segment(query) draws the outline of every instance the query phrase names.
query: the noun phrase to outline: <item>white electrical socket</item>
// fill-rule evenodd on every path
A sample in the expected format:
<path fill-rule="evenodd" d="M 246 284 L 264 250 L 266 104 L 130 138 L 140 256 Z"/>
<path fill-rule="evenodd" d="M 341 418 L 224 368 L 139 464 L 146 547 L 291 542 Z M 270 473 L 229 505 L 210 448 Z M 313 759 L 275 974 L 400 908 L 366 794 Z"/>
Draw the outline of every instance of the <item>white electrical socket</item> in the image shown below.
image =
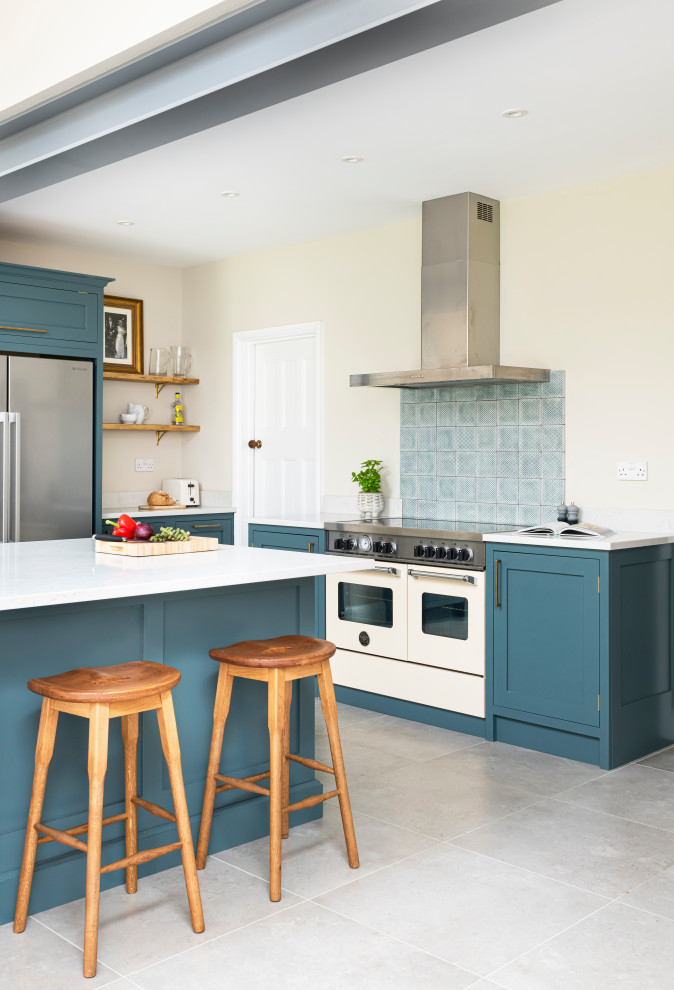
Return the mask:
<path fill-rule="evenodd" d="M 145 459 L 138 458 L 135 462 L 135 472 L 150 472 L 154 471 L 154 460 L 149 458 Z"/>
<path fill-rule="evenodd" d="M 618 462 L 617 467 L 617 476 L 618 480 L 646 481 L 648 476 L 647 469 L 647 462 L 640 462 Z"/>

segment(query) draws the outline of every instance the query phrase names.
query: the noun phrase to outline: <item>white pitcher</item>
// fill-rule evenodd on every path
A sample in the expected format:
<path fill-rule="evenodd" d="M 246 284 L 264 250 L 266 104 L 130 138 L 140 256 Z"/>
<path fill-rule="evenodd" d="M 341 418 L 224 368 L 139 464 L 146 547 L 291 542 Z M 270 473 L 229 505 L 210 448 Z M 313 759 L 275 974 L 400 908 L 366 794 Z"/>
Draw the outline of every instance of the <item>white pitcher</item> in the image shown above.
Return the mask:
<path fill-rule="evenodd" d="M 135 424 L 142 424 L 149 415 L 150 411 L 149 407 L 141 404 L 136 404 L 129 402 L 128 405 L 128 414 L 135 415 Z"/>

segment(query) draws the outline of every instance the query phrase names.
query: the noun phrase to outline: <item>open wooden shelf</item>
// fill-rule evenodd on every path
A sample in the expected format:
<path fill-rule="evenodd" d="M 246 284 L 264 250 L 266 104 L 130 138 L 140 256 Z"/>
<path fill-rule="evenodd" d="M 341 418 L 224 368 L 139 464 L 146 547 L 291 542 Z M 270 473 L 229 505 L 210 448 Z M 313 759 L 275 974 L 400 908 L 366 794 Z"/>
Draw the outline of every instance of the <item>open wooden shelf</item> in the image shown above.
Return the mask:
<path fill-rule="evenodd" d="M 145 424 L 103 423 L 103 430 L 145 431 L 155 431 L 156 435 L 156 444 L 157 446 L 166 432 L 200 432 L 200 426 L 190 425 L 175 425 Z"/>
<path fill-rule="evenodd" d="M 134 383 L 150 383 L 155 385 L 155 399 L 165 386 L 170 384 L 179 385 L 186 385 L 199 384 L 199 379 L 186 377 L 172 376 L 148 375 L 141 375 L 130 373 L 111 371 L 104 371 L 103 376 L 104 380 Z"/>

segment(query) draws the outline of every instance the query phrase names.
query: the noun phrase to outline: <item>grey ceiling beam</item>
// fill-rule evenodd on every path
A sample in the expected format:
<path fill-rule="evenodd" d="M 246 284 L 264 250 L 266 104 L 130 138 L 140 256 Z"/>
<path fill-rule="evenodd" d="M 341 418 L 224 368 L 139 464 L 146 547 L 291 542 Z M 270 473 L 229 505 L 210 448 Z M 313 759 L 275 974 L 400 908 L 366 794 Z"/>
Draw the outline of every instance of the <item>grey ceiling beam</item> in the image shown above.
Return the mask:
<path fill-rule="evenodd" d="M 100 90 L 105 80 L 96 80 L 97 90 L 68 94 L 68 108 L 54 100 L 53 114 L 44 115 L 48 107 L 38 108 L 41 117 L 26 115 L 32 126 L 21 128 L 21 117 L 0 127 L 0 203 L 96 169 L 428 49 L 554 3 L 561 0 L 423 0 L 414 4 L 406 0 L 315 0 L 297 5 L 290 1 L 282 13 L 202 47 L 191 37 L 191 50 L 172 61 L 164 51 L 164 64 L 157 66 L 149 55 L 145 73 L 137 64 L 134 77 L 120 84 L 120 77 L 111 72 L 107 91 Z M 200 33 L 202 45 L 211 36 L 206 28 Z M 260 11 L 264 4 L 258 4 L 247 12 Z"/>

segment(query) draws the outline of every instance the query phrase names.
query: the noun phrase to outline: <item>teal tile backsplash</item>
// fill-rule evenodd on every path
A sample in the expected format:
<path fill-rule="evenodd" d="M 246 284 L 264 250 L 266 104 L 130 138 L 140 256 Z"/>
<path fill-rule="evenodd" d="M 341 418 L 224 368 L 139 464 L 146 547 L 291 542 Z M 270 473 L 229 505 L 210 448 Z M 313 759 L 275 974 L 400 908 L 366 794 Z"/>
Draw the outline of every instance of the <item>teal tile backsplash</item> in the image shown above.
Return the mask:
<path fill-rule="evenodd" d="M 452 522 L 474 522 L 531 525 L 556 518 L 556 507 L 564 498 L 565 401 L 564 372 L 555 370 L 547 383 L 494 384 L 430 389 L 401 389 L 401 494 L 404 516 L 419 519 L 440 519 Z"/>

